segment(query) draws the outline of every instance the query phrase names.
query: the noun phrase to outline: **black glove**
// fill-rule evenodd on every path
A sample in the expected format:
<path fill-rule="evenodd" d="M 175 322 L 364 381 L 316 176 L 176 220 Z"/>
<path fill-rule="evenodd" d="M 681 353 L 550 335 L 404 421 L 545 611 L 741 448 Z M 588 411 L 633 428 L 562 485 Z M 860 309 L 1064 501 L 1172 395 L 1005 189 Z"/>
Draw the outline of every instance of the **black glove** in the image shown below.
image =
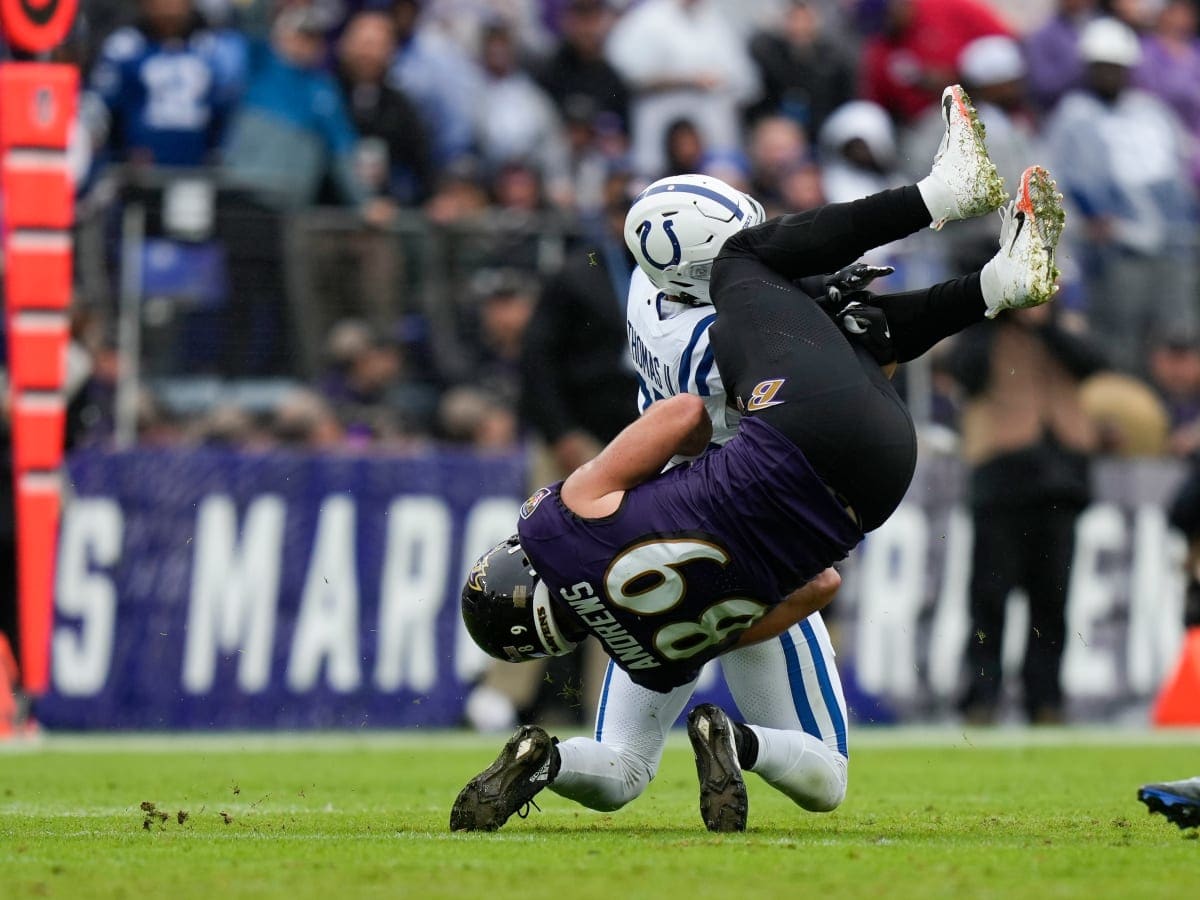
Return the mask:
<path fill-rule="evenodd" d="M 883 366 L 897 361 L 886 316 L 883 310 L 856 299 L 851 299 L 834 315 L 834 320 L 852 343 L 857 343 L 865 347 L 879 365 Z M 864 298 L 870 297 L 864 291 L 857 295 Z"/>
<path fill-rule="evenodd" d="M 877 278 L 892 274 L 896 270 L 890 266 L 873 266 L 857 261 L 825 277 L 826 296 L 829 301 L 836 303 L 841 297 L 864 290 Z"/>

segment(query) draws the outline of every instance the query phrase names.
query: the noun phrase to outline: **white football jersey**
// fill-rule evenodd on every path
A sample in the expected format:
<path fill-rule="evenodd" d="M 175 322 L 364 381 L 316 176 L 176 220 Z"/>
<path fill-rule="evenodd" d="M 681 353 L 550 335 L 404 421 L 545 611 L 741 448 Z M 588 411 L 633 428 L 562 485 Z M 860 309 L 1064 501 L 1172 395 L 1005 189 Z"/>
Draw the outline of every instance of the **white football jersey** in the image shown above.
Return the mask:
<path fill-rule="evenodd" d="M 627 336 L 632 360 L 637 373 L 639 413 L 644 413 L 654 401 L 682 393 L 694 393 L 703 399 L 713 425 L 713 442 L 723 444 L 734 435 L 740 415 L 729 406 L 709 341 L 709 329 L 717 316 L 713 306 L 691 306 L 670 300 L 655 287 L 640 269 L 635 269 L 630 284 L 627 303 Z"/>

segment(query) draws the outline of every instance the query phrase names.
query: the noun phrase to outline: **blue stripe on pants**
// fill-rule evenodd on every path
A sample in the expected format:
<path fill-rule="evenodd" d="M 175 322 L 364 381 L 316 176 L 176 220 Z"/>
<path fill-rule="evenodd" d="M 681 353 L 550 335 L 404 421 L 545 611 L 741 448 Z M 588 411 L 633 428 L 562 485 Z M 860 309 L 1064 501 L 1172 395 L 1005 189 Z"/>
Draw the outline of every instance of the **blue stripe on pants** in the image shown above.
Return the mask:
<path fill-rule="evenodd" d="M 815 717 L 809 703 L 803 679 L 803 673 L 795 644 L 789 632 L 784 632 L 779 638 L 784 651 L 794 707 L 805 732 L 819 739 L 823 739 L 815 721 Z"/>
<path fill-rule="evenodd" d="M 825 701 L 836 735 L 838 752 L 848 758 L 847 732 L 845 720 L 835 693 L 823 653 L 823 649 L 810 623 L 806 620 L 799 623 L 813 658 L 821 694 Z"/>
<path fill-rule="evenodd" d="M 602 739 L 604 718 L 610 684 L 615 664 L 610 660 L 607 667 L 598 708 L 595 735 L 595 740 L 599 743 Z"/>

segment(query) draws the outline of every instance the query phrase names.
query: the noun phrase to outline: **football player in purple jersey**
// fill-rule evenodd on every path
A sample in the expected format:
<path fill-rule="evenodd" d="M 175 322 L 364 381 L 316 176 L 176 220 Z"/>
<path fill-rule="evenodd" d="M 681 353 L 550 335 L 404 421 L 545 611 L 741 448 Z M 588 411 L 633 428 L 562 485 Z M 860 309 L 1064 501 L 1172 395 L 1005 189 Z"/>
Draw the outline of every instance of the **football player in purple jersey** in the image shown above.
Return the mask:
<path fill-rule="evenodd" d="M 493 764 L 467 784 L 453 804 L 452 830 L 493 830 L 546 787 L 594 809 L 615 809 L 637 796 L 654 775 L 668 730 L 681 712 L 703 663 L 775 638 L 830 601 L 839 581 L 831 567 L 896 509 L 913 475 L 916 449 L 912 420 L 880 363 L 913 359 L 947 336 L 1000 311 L 1048 302 L 1055 291 L 1054 253 L 1063 223 L 1061 199 L 1045 169 L 1027 169 L 1005 219 L 1000 250 L 981 272 L 922 291 L 848 302 L 831 315 L 795 282 L 848 265 L 867 251 L 926 227 L 995 210 L 1005 203 L 1003 188 L 983 145 L 981 128 L 962 89 L 954 85 L 942 95 L 947 132 L 930 176 L 915 185 L 762 223 L 761 207 L 745 194 L 687 176 L 654 183 L 634 203 L 626 238 L 641 268 L 672 300 L 712 303 L 717 313 L 709 337 L 725 393 L 740 415 L 737 432 L 722 448 L 707 451 L 713 425 L 702 398 L 681 393 L 653 404 L 594 459 L 561 483 L 537 491 L 522 508 L 517 534 L 479 558 L 463 591 L 463 617 L 474 640 L 492 656 L 517 661 L 565 653 L 588 633 L 598 637 L 631 685 L 672 700 L 658 710 L 658 728 L 635 766 L 611 745 L 630 735 L 570 739 L 560 744 L 538 727 L 520 727 Z M 701 814 L 711 831 L 744 830 L 748 804 L 741 770 L 748 769 L 803 805 L 804 732 L 733 723 L 720 709 L 694 709 L 689 727 L 701 780 Z M 676 455 L 698 458 L 662 472 Z"/>

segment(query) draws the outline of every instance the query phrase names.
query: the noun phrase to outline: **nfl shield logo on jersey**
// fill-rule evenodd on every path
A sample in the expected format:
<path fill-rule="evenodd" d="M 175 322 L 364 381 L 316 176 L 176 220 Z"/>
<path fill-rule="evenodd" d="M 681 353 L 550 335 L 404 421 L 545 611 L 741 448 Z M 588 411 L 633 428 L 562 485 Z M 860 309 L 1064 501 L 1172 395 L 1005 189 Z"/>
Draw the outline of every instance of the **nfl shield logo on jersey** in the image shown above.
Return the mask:
<path fill-rule="evenodd" d="M 522 519 L 527 519 L 531 516 L 543 499 L 551 494 L 551 489 L 548 487 L 543 487 L 524 502 L 520 509 L 520 515 Z"/>

